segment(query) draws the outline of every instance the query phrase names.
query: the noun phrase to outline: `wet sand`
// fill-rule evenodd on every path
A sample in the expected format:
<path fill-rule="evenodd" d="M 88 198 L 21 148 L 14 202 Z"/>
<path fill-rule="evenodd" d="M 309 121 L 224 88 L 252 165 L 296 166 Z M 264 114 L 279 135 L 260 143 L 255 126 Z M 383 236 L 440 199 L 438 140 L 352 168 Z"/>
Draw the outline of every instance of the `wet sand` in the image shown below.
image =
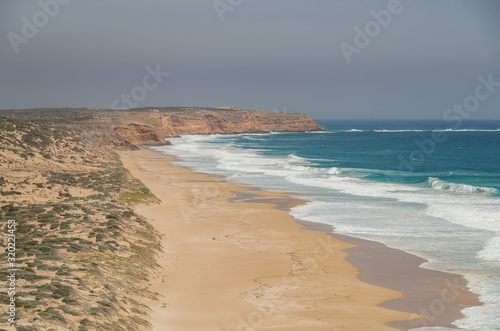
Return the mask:
<path fill-rule="evenodd" d="M 442 294 L 443 288 L 429 282 L 429 275 L 414 271 L 419 261 L 407 262 L 408 270 L 402 262 L 383 258 L 386 253 L 382 248 L 374 249 L 360 242 L 349 243 L 347 237 L 340 240 L 320 231 L 307 231 L 290 216 L 287 210 L 303 201 L 290 198 L 281 193 L 261 190 L 248 186 L 232 183 L 171 164 L 173 158 L 148 149 L 120 153 L 125 167 L 148 187 L 162 202 L 156 205 L 138 207 L 137 211 L 149 219 L 163 237 L 162 242 L 163 250 L 158 261 L 162 268 L 154 275 L 151 287 L 163 298 L 158 302 L 151 302 L 152 322 L 155 330 L 296 330 L 391 330 L 408 328 L 409 323 L 420 327 L 424 321 L 414 308 L 429 305 L 429 299 Z M 441 321 L 460 317 L 456 309 L 448 308 Z M 382 252 L 379 257 L 370 257 L 373 250 Z M 459 304 L 455 301 L 446 303 L 447 308 Z M 394 289 L 382 282 L 387 277 Z M 410 319 L 414 322 L 393 323 Z M 417 297 L 423 287 L 427 291 Z M 465 293 L 458 298 L 466 298 L 469 294 Z M 425 279 L 419 283 L 416 278 Z M 406 261 L 410 257 L 400 257 Z"/>
<path fill-rule="evenodd" d="M 463 317 L 461 310 L 469 306 L 482 305 L 476 294 L 468 291 L 466 280 L 460 275 L 421 268 L 420 265 L 428 261 L 424 259 L 400 250 L 391 248 L 379 242 L 357 238 L 335 233 L 330 225 L 308 222 L 300 222 L 307 229 L 329 233 L 334 237 L 348 243 L 352 243 L 357 246 L 345 250 L 349 254 L 347 260 L 360 270 L 358 278 L 369 283 L 404 292 L 404 297 L 382 303 L 381 306 L 393 309 L 419 314 L 428 317 L 424 319 L 389 323 L 389 325 L 404 329 L 437 326 L 457 328 L 450 323 Z"/>

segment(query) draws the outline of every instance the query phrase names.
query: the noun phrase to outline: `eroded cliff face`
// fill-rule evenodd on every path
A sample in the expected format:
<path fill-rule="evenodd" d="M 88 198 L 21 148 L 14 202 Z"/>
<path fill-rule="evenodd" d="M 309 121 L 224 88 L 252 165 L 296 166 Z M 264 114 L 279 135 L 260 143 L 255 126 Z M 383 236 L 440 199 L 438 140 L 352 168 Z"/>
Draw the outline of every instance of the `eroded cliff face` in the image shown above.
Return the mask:
<path fill-rule="evenodd" d="M 272 131 L 289 132 L 319 131 L 325 129 L 317 124 L 315 120 L 304 114 L 266 111 L 224 110 L 202 110 L 168 113 L 147 109 L 141 115 L 135 114 L 125 119 L 133 122 L 124 127 L 115 128 L 116 133 L 129 143 L 136 145 L 163 142 L 166 138 L 186 134 L 226 134 L 249 133 L 267 133 Z M 147 125 L 138 123 L 148 123 Z"/>
<path fill-rule="evenodd" d="M 29 110 L 13 112 L 7 116 L 32 121 L 38 121 L 79 131 L 83 135 L 100 143 L 124 149 L 130 149 L 138 145 L 155 145 L 168 144 L 166 138 L 173 137 L 184 134 L 228 134 L 251 133 L 288 132 L 321 131 L 325 129 L 317 124 L 315 120 L 305 114 L 285 112 L 245 110 L 230 107 L 222 108 L 189 108 L 169 107 L 167 108 L 144 108 L 120 111 L 112 110 L 82 109 L 55 109 Z"/>
<path fill-rule="evenodd" d="M 277 113 L 261 111 L 242 111 L 208 112 L 209 111 L 192 114 L 182 114 L 162 115 L 162 125 L 166 131 L 170 136 L 184 134 L 205 134 L 222 133 L 226 134 L 245 133 L 267 133 L 271 131 L 294 132 L 313 131 L 324 130 L 313 119 L 306 115 L 293 113 Z"/>
<path fill-rule="evenodd" d="M 127 142 L 134 145 L 143 144 L 147 142 L 160 142 L 160 139 L 150 126 L 143 125 L 137 124 L 130 124 L 126 127 L 114 127 L 115 132 Z"/>

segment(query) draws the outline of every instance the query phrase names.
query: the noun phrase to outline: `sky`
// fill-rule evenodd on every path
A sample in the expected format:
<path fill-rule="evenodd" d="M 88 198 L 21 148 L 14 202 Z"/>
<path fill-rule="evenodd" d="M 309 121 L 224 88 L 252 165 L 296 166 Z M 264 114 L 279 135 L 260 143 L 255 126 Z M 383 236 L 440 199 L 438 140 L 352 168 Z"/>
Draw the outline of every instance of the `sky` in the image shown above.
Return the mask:
<path fill-rule="evenodd" d="M 318 119 L 441 119 L 454 116 L 473 119 L 500 119 L 500 0 L 179 0 L 25 0 L 21 1 L 0 1 L 0 109 L 55 107 L 126 108 L 137 107 L 188 106 L 210 107 L 233 106 L 245 109 L 280 110 L 306 113 Z"/>

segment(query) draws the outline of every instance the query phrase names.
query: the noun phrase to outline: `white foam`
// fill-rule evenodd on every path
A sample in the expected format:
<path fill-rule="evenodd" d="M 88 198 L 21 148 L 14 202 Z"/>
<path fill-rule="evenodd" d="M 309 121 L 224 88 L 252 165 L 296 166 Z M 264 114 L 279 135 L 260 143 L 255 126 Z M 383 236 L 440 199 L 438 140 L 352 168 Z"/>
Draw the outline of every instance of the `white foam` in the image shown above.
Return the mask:
<path fill-rule="evenodd" d="M 486 304 L 488 305 L 465 308 L 462 312 L 466 317 L 460 320 L 454 322 L 452 323 L 461 329 L 459 330 L 474 331 L 498 331 L 500 323 L 500 314 L 498 313 L 500 310 L 500 304 Z"/>
<path fill-rule="evenodd" d="M 485 247 L 479 247 L 472 251 L 465 263 L 483 263 L 489 265 L 500 260 L 500 198 L 487 196 L 490 188 L 485 188 L 445 182 L 436 177 L 429 177 L 429 187 L 369 181 L 353 176 L 361 176 L 374 171 L 361 169 L 340 169 L 336 167 L 322 169 L 313 167 L 313 160 L 299 157 L 293 154 L 281 157 L 265 157 L 256 150 L 242 149 L 231 145 L 231 136 L 211 135 L 209 136 L 187 136 L 171 139 L 173 146 L 161 147 L 173 154 L 197 164 L 205 161 L 209 162 L 211 172 L 215 168 L 232 175 L 254 176 L 266 184 L 271 179 L 299 187 L 304 186 L 303 192 L 322 192 L 328 197 L 340 197 L 334 201 L 317 201 L 296 207 L 292 211 L 293 216 L 301 219 L 334 225 L 338 231 L 387 242 L 403 249 L 407 246 L 414 249 L 422 245 L 432 253 L 420 255 L 432 261 L 437 260 L 433 265 L 442 266 L 444 257 L 432 255 L 433 250 L 446 255 L 436 238 L 429 237 L 427 230 L 433 226 L 442 226 L 441 236 L 450 241 L 465 241 L 467 232 L 458 226 L 480 230 L 493 231 L 498 235 L 492 239 L 489 231 L 480 242 Z M 491 278 L 474 275 L 467 278 L 473 291 L 481 294 L 481 299 L 487 306 L 469 308 L 465 311 L 466 317 L 456 325 L 467 328 L 473 327 L 483 331 L 498 321 L 494 321 L 494 309 L 498 309 L 498 299 L 500 295 L 494 288 L 500 284 L 490 282 Z M 353 129 L 345 132 L 361 132 L 362 130 Z M 349 197 L 344 194 L 349 194 L 356 197 Z M 458 235 L 457 229 L 463 232 Z"/>
<path fill-rule="evenodd" d="M 363 130 L 352 128 L 354 129 L 341 130 L 343 129 L 336 130 L 332 130 L 331 133 L 349 133 L 366 132 L 371 130 Z"/>
<path fill-rule="evenodd" d="M 446 201 L 441 201 L 436 203 L 428 202 L 426 211 L 428 215 L 441 218 L 460 225 L 476 229 L 485 230 L 495 232 L 500 232 L 500 206 L 497 199 L 490 201 L 484 201 L 484 203 L 475 199 L 474 203 L 468 204 L 467 199 L 462 199 L 462 204 L 456 199 L 450 199 L 450 203 L 446 203 Z"/>
<path fill-rule="evenodd" d="M 290 162 L 298 163 L 299 161 L 300 163 L 307 162 L 307 163 L 309 162 L 308 159 L 294 155 L 295 154 L 289 154 L 287 157 L 287 161 Z"/>
<path fill-rule="evenodd" d="M 425 130 L 394 130 L 389 130 L 383 129 L 385 130 L 374 130 L 374 132 L 392 133 L 409 132 L 425 132 Z"/>
<path fill-rule="evenodd" d="M 329 189 L 339 192 L 358 196 L 394 199 L 398 201 L 410 203 L 418 203 L 426 205 L 428 215 L 441 218 L 456 224 L 479 229 L 500 232 L 500 198 L 486 198 L 482 195 L 472 195 L 466 193 L 479 191 L 490 192 L 488 188 L 479 188 L 460 184 L 446 183 L 436 178 L 429 178 L 430 186 L 436 190 L 431 190 L 421 187 L 399 184 L 368 181 L 363 179 L 346 176 L 346 169 L 339 169 L 335 167 L 328 169 L 322 169 L 311 167 L 311 161 L 307 159 L 291 154 L 286 157 L 266 157 L 253 150 L 237 148 L 227 144 L 221 145 L 208 142 L 227 136 L 209 135 L 211 136 L 183 136 L 179 138 L 172 139 L 172 145 L 167 148 L 179 156 L 198 160 L 200 157 L 214 160 L 218 169 L 238 174 L 251 173 L 282 177 L 288 182 L 305 186 Z M 363 173 L 361 168 L 356 172 Z"/>
<path fill-rule="evenodd" d="M 485 187 L 481 187 L 464 184 L 462 184 L 447 182 L 435 177 L 429 177 L 428 180 L 429 186 L 434 189 L 464 193 L 477 193 L 492 194 L 496 194 L 499 192 L 495 188 Z"/>
<path fill-rule="evenodd" d="M 481 259 L 488 261 L 500 261 L 500 235 L 499 237 L 495 237 L 489 240 L 485 247 L 481 251 L 477 253 L 477 256 Z"/>
<path fill-rule="evenodd" d="M 326 130 L 324 131 L 305 131 L 305 133 L 323 134 L 329 134 L 333 132 L 331 131 Z"/>
<path fill-rule="evenodd" d="M 437 129 L 431 131 L 438 132 L 499 132 L 500 130 L 500 129 L 456 129 L 448 128 L 448 129 L 441 130 L 443 129 Z"/>
<path fill-rule="evenodd" d="M 245 136 L 244 138 L 248 140 L 262 141 L 263 139 L 263 137 L 259 137 Z"/>
<path fill-rule="evenodd" d="M 328 169 L 327 173 L 329 174 L 338 175 L 342 173 L 344 171 L 336 167 L 331 167 L 333 168 Z"/>
<path fill-rule="evenodd" d="M 469 307 L 461 311 L 465 316 L 464 318 L 453 323 L 454 324 L 459 327 L 468 330 L 472 330 L 489 331 L 498 330 L 500 325 L 500 276 L 498 272 L 484 271 L 480 271 L 478 272 L 472 272 L 465 275 L 468 282 L 468 286 L 475 292 L 480 294 L 479 299 L 485 304 L 482 306 Z"/>
<path fill-rule="evenodd" d="M 489 231 L 500 232 L 500 204 L 498 198 L 485 198 L 482 196 L 472 196 L 468 194 L 464 194 L 456 193 L 452 195 L 440 191 L 432 192 L 420 187 L 399 184 L 371 182 L 362 179 L 343 176 L 333 176 L 320 178 L 299 176 L 293 174 L 284 178 L 293 183 L 308 186 L 320 187 L 334 190 L 340 192 L 359 196 L 385 198 L 395 199 L 402 202 L 413 203 L 419 203 L 427 205 L 427 212 L 430 216 L 443 218 L 451 222 L 465 226 Z"/>

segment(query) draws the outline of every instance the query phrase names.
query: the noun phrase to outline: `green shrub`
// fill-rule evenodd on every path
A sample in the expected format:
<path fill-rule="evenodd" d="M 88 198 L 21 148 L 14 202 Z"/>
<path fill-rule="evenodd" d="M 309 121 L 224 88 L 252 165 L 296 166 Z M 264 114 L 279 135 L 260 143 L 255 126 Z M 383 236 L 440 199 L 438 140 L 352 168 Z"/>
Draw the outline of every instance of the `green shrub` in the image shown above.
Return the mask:
<path fill-rule="evenodd" d="M 67 296 L 63 298 L 62 302 L 63 302 L 70 305 L 74 304 L 78 301 L 77 300 L 72 298 L 68 296 Z"/>
<path fill-rule="evenodd" d="M 41 317 L 45 317 L 51 319 L 55 319 L 61 321 L 65 321 L 64 317 L 56 310 L 48 308 L 48 309 L 38 313 Z"/>

